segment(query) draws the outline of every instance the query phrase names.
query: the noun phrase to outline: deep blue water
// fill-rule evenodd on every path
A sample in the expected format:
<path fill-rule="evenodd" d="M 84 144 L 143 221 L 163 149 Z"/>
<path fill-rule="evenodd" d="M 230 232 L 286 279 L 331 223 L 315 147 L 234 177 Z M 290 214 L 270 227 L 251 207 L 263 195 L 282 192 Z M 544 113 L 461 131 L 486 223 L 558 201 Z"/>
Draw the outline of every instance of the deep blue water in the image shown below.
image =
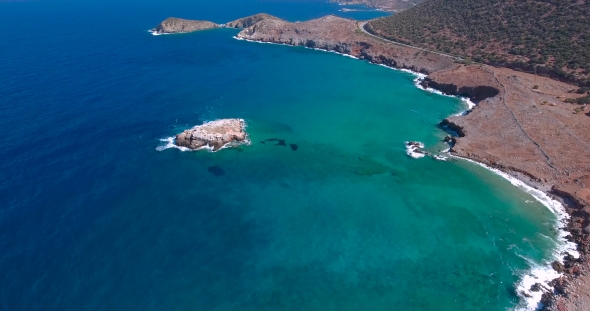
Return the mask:
<path fill-rule="evenodd" d="M 146 31 L 168 16 L 210 20 L 220 23 L 263 11 L 295 22 L 330 14 L 362 19 L 380 16 L 383 12 L 339 12 L 340 6 L 322 1 L 176 1 L 112 2 L 41 1 L 0 3 L 1 41 L 0 96 L 0 310 L 460 310 L 502 310 L 519 304 L 514 285 L 528 269 L 551 258 L 554 215 L 527 195 L 491 173 L 467 163 L 407 158 L 403 141 L 420 140 L 433 150 L 446 148 L 439 140 L 445 135 L 434 125 L 441 119 L 464 108 L 461 101 L 424 92 L 413 87 L 412 76 L 337 55 L 299 48 L 256 44 L 232 39 L 238 31 L 225 29 L 172 36 L 152 36 Z M 198 123 L 225 117 L 246 118 L 253 145 L 214 153 L 157 149 L 164 139 Z M 276 137 L 298 146 L 296 150 L 259 141 Z"/>

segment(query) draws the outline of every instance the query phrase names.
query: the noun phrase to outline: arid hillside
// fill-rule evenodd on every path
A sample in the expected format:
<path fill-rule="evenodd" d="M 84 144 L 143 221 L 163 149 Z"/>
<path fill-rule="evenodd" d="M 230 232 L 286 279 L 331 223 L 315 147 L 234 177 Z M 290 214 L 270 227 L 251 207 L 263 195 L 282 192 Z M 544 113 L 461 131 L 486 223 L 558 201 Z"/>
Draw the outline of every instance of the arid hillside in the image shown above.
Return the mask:
<path fill-rule="evenodd" d="M 428 0 L 331 0 L 332 2 L 336 2 L 342 4 L 363 4 L 369 7 L 391 12 L 398 12 L 406 10 L 426 1 Z"/>
<path fill-rule="evenodd" d="M 391 16 L 370 22 L 367 27 L 369 31 L 392 40 L 468 58 L 474 61 L 521 70 L 579 84 L 590 85 L 590 1 L 586 0 L 429 0 L 413 8 Z"/>

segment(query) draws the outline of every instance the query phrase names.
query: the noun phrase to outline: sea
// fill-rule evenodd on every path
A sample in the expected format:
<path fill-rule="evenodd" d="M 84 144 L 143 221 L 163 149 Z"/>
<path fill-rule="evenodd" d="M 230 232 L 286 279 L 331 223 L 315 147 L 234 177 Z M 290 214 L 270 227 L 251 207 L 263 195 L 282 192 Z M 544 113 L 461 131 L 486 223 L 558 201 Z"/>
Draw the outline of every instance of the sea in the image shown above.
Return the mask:
<path fill-rule="evenodd" d="M 186 34 L 154 36 L 147 31 L 169 16 L 225 22 L 262 11 L 290 21 L 302 21 L 330 14 L 356 19 L 371 19 L 388 14 L 358 6 L 342 6 L 322 0 L 217 0 L 125 1 L 25 0 L 0 2 L 0 135 L 0 310 L 518 310 L 535 310 L 540 293 L 519 294 L 522 289 L 551 274 L 547 267 L 564 250 L 559 209 L 540 196 L 479 165 L 449 156 L 443 138 L 448 134 L 437 126 L 441 119 L 467 110 L 465 101 L 416 88 L 415 75 L 335 54 L 303 48 L 247 42 L 234 39 L 239 30 L 218 29 Z M 188 152 L 169 147 L 174 135 L 194 126 L 222 118 L 243 118 L 252 144 L 215 151 Z M 409 157 L 405 141 L 423 142 L 425 150 L 440 157 Z"/>

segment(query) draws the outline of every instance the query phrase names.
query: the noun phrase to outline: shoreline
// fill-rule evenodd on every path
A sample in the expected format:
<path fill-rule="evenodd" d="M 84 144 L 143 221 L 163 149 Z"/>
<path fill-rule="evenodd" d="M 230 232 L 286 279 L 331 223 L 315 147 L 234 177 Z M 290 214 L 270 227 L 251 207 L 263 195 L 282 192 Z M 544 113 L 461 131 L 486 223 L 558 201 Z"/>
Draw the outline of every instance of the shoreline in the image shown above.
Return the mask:
<path fill-rule="evenodd" d="M 515 286 L 515 292 L 526 306 L 516 306 L 514 310 L 518 311 L 531 310 L 539 310 L 546 306 L 542 303 L 544 294 L 550 292 L 554 293 L 556 289 L 552 283 L 566 274 L 558 272 L 552 267 L 552 263 L 556 261 L 562 264 L 566 263 L 566 256 L 570 255 L 576 259 L 580 258 L 577 244 L 567 240 L 567 236 L 571 234 L 568 230 L 568 224 L 572 218 L 564 204 L 550 197 L 551 193 L 536 188 L 517 176 L 511 175 L 509 170 L 505 171 L 489 166 L 484 163 L 448 152 L 449 156 L 458 159 L 464 160 L 479 166 L 501 177 L 528 194 L 552 212 L 556 217 L 554 228 L 557 232 L 555 239 L 556 246 L 552 251 L 552 257 L 546 259 L 546 263 L 538 264 L 530 261 L 531 268 L 519 277 L 519 282 Z M 467 105 L 467 109 L 450 116 L 464 116 L 473 110 L 477 105 L 466 97 L 447 94 L 442 90 L 420 84 L 428 75 L 405 68 L 399 68 L 368 61 L 371 64 L 398 71 L 409 73 L 415 76 L 414 85 L 424 91 L 443 96 L 456 98 Z M 337 51 L 318 48 L 312 48 L 304 46 L 304 48 L 337 54 L 359 60 L 363 60 L 353 55 L 342 53 Z M 291 44 L 259 41 L 241 38 L 236 35 L 234 39 L 256 43 L 292 46 Z M 542 289 L 534 291 L 530 288 L 536 284 L 540 284 Z M 413 158 L 420 158 L 425 155 L 421 156 Z"/>
<path fill-rule="evenodd" d="M 528 260 L 532 266 L 528 272 L 520 276 L 520 280 L 515 287 L 516 294 L 527 304 L 525 308 L 517 306 L 515 311 L 535 310 L 539 310 L 543 300 L 543 294 L 550 290 L 555 290 L 551 282 L 565 275 L 554 270 L 552 266 L 553 262 L 557 261 L 564 265 L 566 256 L 570 255 L 577 259 L 580 258 L 576 243 L 568 241 L 566 237 L 570 234 L 567 227 L 571 217 L 567 211 L 565 205 L 549 196 L 549 194 L 530 185 L 510 174 L 476 161 L 458 156 L 449 153 L 450 157 L 471 163 L 481 167 L 506 180 L 516 187 L 527 193 L 544 206 L 556 216 L 556 220 L 554 226 L 557 232 L 556 237 L 556 245 L 552 252 L 552 258 L 548 258 L 544 264 L 538 264 Z M 532 291 L 531 287 L 536 284 L 543 286 L 537 291 Z"/>

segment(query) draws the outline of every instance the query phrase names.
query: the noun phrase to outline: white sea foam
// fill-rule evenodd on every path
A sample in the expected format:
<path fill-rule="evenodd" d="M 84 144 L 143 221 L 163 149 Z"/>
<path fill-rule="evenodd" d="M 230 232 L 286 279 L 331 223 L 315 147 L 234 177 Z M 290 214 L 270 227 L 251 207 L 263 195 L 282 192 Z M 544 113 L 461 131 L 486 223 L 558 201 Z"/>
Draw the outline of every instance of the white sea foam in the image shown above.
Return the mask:
<path fill-rule="evenodd" d="M 442 155 L 438 155 L 436 154 L 432 156 L 435 159 L 441 161 L 447 161 L 448 159 L 448 157 Z"/>
<path fill-rule="evenodd" d="M 168 137 L 166 138 L 160 139 L 161 142 L 165 142 L 167 144 L 159 146 L 155 149 L 158 151 L 162 151 L 167 149 L 174 148 L 178 149 L 181 151 L 193 151 L 190 149 L 185 147 L 179 146 L 178 146 L 174 143 L 175 139 L 175 138 L 173 135 L 172 137 Z"/>
<path fill-rule="evenodd" d="M 426 152 L 425 152 L 420 149 L 424 148 L 424 144 L 420 142 L 410 142 L 406 141 L 405 143 L 406 147 L 406 151 L 407 155 L 411 157 L 416 159 L 425 157 L 426 156 Z M 417 143 L 419 145 L 414 145 L 413 143 Z"/>
<path fill-rule="evenodd" d="M 467 107 L 467 109 L 457 113 L 453 115 L 456 116 L 465 115 L 468 113 L 477 105 L 472 102 L 469 98 L 458 96 L 449 95 L 435 89 L 427 87 L 423 87 L 421 84 L 422 81 L 427 75 L 406 69 L 400 69 L 400 71 L 412 74 L 415 76 L 414 83 L 415 86 L 420 89 L 438 95 L 460 99 Z M 392 67 L 381 65 L 385 67 L 390 68 Z"/>
<path fill-rule="evenodd" d="M 250 42 L 257 43 L 267 44 L 276 45 L 287 45 L 289 44 L 280 43 L 268 42 L 252 40 L 238 37 L 236 36 L 232 37 L 237 40 Z"/>
<path fill-rule="evenodd" d="M 355 56 L 348 54 L 337 52 L 332 50 L 328 50 L 319 48 L 315 48 L 307 47 L 304 46 L 304 48 L 311 49 L 319 51 L 327 52 L 337 54 L 346 57 L 356 59 L 358 60 L 359 58 Z M 259 41 L 242 38 L 235 36 L 233 38 L 238 40 L 250 42 L 267 44 L 278 45 L 284 45 L 291 46 L 293 45 L 283 43 L 279 43 L 269 42 Z"/>
<path fill-rule="evenodd" d="M 569 254 L 576 258 L 580 256 L 575 243 L 569 241 L 565 238 L 569 233 L 564 230 L 570 217 L 562 204 L 558 201 L 553 199 L 543 192 L 526 184 L 520 180 L 510 175 L 499 170 L 469 159 L 452 156 L 478 165 L 487 169 L 509 181 L 510 183 L 531 195 L 535 199 L 546 207 L 556 216 L 557 220 L 556 227 L 558 228 L 557 243 L 556 247 L 552 253 L 552 257 L 543 264 L 536 263 L 525 257 L 521 257 L 529 262 L 531 266 L 531 270 L 522 273 L 521 279 L 516 285 L 517 293 L 524 303 L 514 310 L 521 311 L 537 310 L 544 291 L 531 291 L 531 286 L 537 283 L 541 284 L 546 290 L 554 290 L 548 283 L 562 275 L 554 270 L 551 266 L 551 262 L 556 261 L 563 263 L 564 256 Z"/>

